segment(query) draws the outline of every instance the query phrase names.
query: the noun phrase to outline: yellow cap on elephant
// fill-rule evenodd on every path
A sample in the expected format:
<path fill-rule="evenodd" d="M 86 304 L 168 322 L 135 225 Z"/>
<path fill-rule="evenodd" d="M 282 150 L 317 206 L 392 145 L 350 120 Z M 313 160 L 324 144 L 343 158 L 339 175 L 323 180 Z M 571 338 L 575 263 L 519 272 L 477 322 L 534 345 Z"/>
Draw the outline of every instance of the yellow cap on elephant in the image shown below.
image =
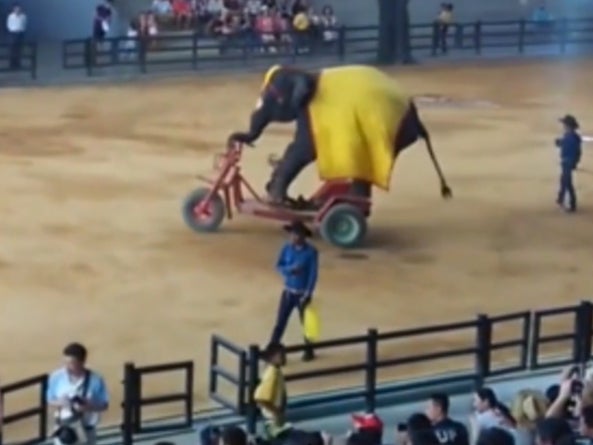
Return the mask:
<path fill-rule="evenodd" d="M 270 68 L 267 71 L 264 76 L 264 78 L 261 89 L 263 91 L 268 85 L 272 77 L 276 72 L 282 68 L 282 66 L 280 65 L 275 65 Z"/>

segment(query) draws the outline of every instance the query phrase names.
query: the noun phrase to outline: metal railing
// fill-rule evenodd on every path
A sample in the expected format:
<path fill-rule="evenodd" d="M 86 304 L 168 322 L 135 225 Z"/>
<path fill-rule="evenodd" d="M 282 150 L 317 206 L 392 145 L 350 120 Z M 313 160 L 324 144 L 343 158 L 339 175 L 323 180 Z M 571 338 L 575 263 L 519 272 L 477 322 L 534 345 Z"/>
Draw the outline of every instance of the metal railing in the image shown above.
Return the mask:
<path fill-rule="evenodd" d="M 99 42 L 91 39 L 64 40 L 62 47 L 62 64 L 65 69 L 85 70 L 88 76 L 101 74 L 105 68 L 124 67 L 144 74 L 158 68 L 189 69 L 200 70 L 224 66 L 235 67 L 281 62 L 286 63 L 316 60 L 343 62 L 365 60 L 371 61 L 377 54 L 379 39 L 379 28 L 375 26 L 346 27 L 335 29 L 336 37 L 334 41 L 324 41 L 319 33 L 296 34 L 288 33 L 278 39 L 279 43 L 263 44 L 255 33 L 247 31 L 231 36 L 216 38 L 205 38 L 197 34 L 164 35 L 147 38 L 110 38 Z M 524 54 L 532 48 L 546 49 L 549 54 L 562 54 L 572 47 L 593 46 L 593 18 L 561 19 L 544 23 L 526 20 L 502 21 L 482 21 L 452 24 L 446 31 L 437 23 L 413 24 L 410 28 L 410 49 L 413 55 L 432 57 L 439 55 L 470 53 L 480 56 L 484 51 L 515 50 L 517 54 Z"/>

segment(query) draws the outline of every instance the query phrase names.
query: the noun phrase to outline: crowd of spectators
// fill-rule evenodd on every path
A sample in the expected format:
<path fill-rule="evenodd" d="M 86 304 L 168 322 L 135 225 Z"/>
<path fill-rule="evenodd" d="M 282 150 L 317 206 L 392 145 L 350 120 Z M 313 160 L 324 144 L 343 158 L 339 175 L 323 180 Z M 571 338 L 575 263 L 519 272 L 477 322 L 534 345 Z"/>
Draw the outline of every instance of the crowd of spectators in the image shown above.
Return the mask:
<path fill-rule="evenodd" d="M 293 44 L 300 51 L 307 51 L 315 44 L 331 44 L 338 39 L 338 22 L 331 5 L 325 5 L 318 11 L 308 4 L 308 0 L 153 0 L 151 8 L 130 24 L 128 37 L 156 36 L 160 29 L 175 30 L 190 30 L 202 36 L 217 39 L 224 43 L 246 43 L 257 51 L 274 52 Z"/>
<path fill-rule="evenodd" d="M 578 368 L 570 368 L 563 373 L 559 382 L 547 388 L 525 389 L 518 392 L 509 405 L 501 402 L 492 388 L 485 387 L 477 390 L 473 395 L 472 411 L 468 419 L 452 419 L 449 414 L 449 396 L 444 393 L 435 393 L 427 400 L 424 412 L 412 413 L 404 423 L 399 423 L 394 436 L 385 437 L 383 420 L 376 414 L 352 415 L 353 428 L 342 438 L 345 445 L 381 445 L 385 444 L 408 445 L 589 445 L 593 443 L 593 377 L 581 377 Z M 269 443 L 277 445 L 327 445 L 332 443 L 332 437 L 320 431 L 302 431 L 290 426 L 272 440 L 262 439 L 255 441 L 258 445 Z M 245 433 L 237 432 L 237 427 L 233 427 L 232 433 L 219 432 L 222 436 L 222 440 L 212 441 L 212 429 L 202 435 L 201 445 L 248 445 Z M 240 442 L 228 442 L 224 440 L 225 434 L 240 438 Z"/>

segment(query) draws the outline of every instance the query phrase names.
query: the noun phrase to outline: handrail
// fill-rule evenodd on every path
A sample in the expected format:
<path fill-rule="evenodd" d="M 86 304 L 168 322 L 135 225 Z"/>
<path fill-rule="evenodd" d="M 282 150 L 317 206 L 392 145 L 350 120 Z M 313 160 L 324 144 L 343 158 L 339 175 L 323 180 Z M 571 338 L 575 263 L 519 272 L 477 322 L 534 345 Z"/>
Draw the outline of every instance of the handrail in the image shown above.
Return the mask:
<path fill-rule="evenodd" d="M 64 69 L 84 69 L 89 76 L 99 74 L 103 68 L 118 66 L 132 68 L 143 74 L 160 66 L 177 66 L 195 70 L 216 67 L 243 67 L 247 64 L 267 64 L 288 61 L 292 63 L 318 58 L 326 63 L 328 58 L 334 58 L 338 61 L 355 61 L 363 57 L 374 57 L 378 55 L 379 41 L 379 27 L 375 25 L 363 26 L 344 26 L 336 29 L 336 41 L 325 42 L 315 33 L 304 34 L 292 32 L 286 33 L 282 41 L 288 43 L 268 44 L 257 43 L 254 35 L 245 32 L 229 37 L 206 38 L 198 34 L 166 35 L 144 38 L 115 37 L 99 42 L 87 38 L 63 41 L 62 60 Z M 526 19 L 465 22 L 458 22 L 451 25 L 452 32 L 445 32 L 438 23 L 420 23 L 410 25 L 410 48 L 413 54 L 425 52 L 428 57 L 471 51 L 479 55 L 485 51 L 510 50 L 522 55 L 529 48 L 538 47 L 554 54 L 562 54 L 569 48 L 593 43 L 593 18 L 582 18 L 570 19 L 562 18 L 544 23 Z"/>

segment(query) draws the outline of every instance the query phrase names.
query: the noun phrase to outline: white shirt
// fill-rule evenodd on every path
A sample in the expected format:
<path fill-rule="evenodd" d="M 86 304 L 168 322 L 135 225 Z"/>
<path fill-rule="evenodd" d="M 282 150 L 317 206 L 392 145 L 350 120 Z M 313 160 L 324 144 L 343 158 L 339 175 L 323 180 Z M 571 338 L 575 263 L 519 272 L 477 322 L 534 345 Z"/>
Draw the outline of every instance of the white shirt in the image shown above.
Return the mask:
<path fill-rule="evenodd" d="M 209 0 L 207 6 L 207 11 L 213 14 L 221 13 L 224 9 L 224 5 L 223 0 Z"/>
<path fill-rule="evenodd" d="M 245 12 L 248 14 L 253 15 L 257 15 L 259 12 L 261 8 L 261 1 L 259 0 L 247 0 L 246 4 L 245 5 Z"/>
<path fill-rule="evenodd" d="M 17 13 L 13 12 L 8 15 L 6 22 L 6 26 L 7 30 L 11 33 L 17 33 L 26 31 L 27 19 L 25 13 Z"/>
<path fill-rule="evenodd" d="M 493 410 L 489 409 L 488 410 L 481 412 L 475 414 L 478 426 L 480 431 L 486 429 L 500 426 L 500 419 Z"/>
<path fill-rule="evenodd" d="M 170 2 L 167 0 L 154 0 L 153 4 L 152 6 L 153 10 L 159 14 L 168 14 L 172 11 L 172 7 Z"/>
<path fill-rule="evenodd" d="M 48 403 L 65 398 L 71 399 L 76 396 L 79 396 L 97 403 L 103 403 L 108 404 L 109 400 L 106 387 L 103 378 L 95 372 L 91 372 L 89 376 L 88 388 L 86 394 L 82 394 L 84 377 L 73 379 L 63 367 L 50 374 L 48 381 L 47 397 Z M 100 415 L 97 411 L 83 414 L 83 421 L 84 425 L 94 427 L 100 422 Z M 64 421 L 72 417 L 74 413 L 68 408 L 60 408 L 57 414 L 60 420 Z"/>

